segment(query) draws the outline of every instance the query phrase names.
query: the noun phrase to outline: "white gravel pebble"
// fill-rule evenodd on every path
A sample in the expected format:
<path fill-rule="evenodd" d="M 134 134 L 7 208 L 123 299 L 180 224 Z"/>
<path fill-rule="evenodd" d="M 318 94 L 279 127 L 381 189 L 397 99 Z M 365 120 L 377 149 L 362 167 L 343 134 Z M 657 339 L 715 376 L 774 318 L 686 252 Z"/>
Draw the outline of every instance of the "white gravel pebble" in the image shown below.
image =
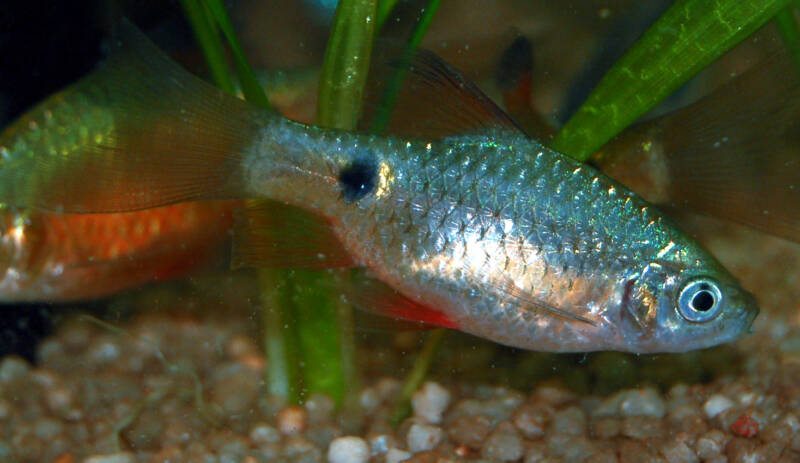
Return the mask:
<path fill-rule="evenodd" d="M 699 460 L 696 454 L 685 442 L 675 440 L 673 441 L 669 441 L 664 444 L 662 448 L 662 452 L 668 463 L 697 463 Z"/>
<path fill-rule="evenodd" d="M 440 427 L 422 424 L 413 424 L 409 430 L 407 438 L 407 442 L 409 450 L 415 453 L 417 452 L 431 450 L 440 442 L 443 436 L 443 432 Z"/>
<path fill-rule="evenodd" d="M 381 402 L 378 392 L 373 388 L 364 388 L 359 395 L 359 402 L 362 408 L 366 410 L 370 411 L 376 408 Z"/>
<path fill-rule="evenodd" d="M 265 423 L 258 423 L 252 427 L 249 433 L 249 437 L 255 444 L 260 445 L 272 444 L 280 442 L 281 438 L 279 431 L 275 428 Z"/>
<path fill-rule="evenodd" d="M 335 403 L 331 398 L 323 394 L 315 393 L 308 398 L 304 404 L 307 414 L 309 423 L 324 423 L 329 421 L 335 409 Z"/>
<path fill-rule="evenodd" d="M 450 392 L 437 383 L 430 381 L 424 384 L 420 389 L 413 394 L 412 403 L 414 415 L 421 418 L 431 424 L 438 424 L 441 422 L 443 413 L 450 403 Z"/>
<path fill-rule="evenodd" d="M 133 454 L 129 452 L 121 452 L 119 453 L 110 454 L 102 455 L 96 455 L 88 457 L 82 463 L 135 463 L 135 458 Z"/>
<path fill-rule="evenodd" d="M 334 439 L 329 446 L 327 458 L 330 463 L 366 463 L 370 456 L 370 451 L 367 442 L 362 438 L 354 436 L 345 436 Z"/>
<path fill-rule="evenodd" d="M 485 442 L 482 451 L 483 456 L 491 460 L 500 461 L 512 461 L 519 460 L 523 455 L 525 449 L 521 438 L 514 427 L 507 423 L 501 423 Z"/>
<path fill-rule="evenodd" d="M 368 438 L 369 443 L 372 455 L 377 455 L 385 453 L 389 450 L 389 445 L 392 444 L 394 439 L 392 435 L 386 434 L 379 434 L 377 435 L 373 435 Z"/>
<path fill-rule="evenodd" d="M 652 388 L 645 388 L 641 389 L 633 389 L 623 390 L 603 400 L 593 413 L 597 417 L 612 417 L 621 416 L 625 417 L 636 416 L 649 416 L 661 418 L 666 414 L 666 403 L 658 392 Z"/>
<path fill-rule="evenodd" d="M 25 376 L 30 372 L 30 365 L 22 358 L 14 356 L 9 356 L 4 358 L 0 362 L 0 383 L 10 382 Z"/>
<path fill-rule="evenodd" d="M 386 454 L 385 459 L 386 463 L 399 463 L 410 458 L 411 458 L 412 454 L 406 451 L 401 450 L 396 448 L 390 448 Z"/>
<path fill-rule="evenodd" d="M 648 416 L 662 418 L 666 412 L 666 405 L 658 391 L 652 388 L 630 390 L 621 392 L 624 394 L 620 404 L 620 411 L 622 416 Z"/>
<path fill-rule="evenodd" d="M 726 410 L 734 406 L 734 402 L 726 396 L 719 394 L 713 394 L 703 405 L 703 409 L 707 418 L 711 419 Z"/>

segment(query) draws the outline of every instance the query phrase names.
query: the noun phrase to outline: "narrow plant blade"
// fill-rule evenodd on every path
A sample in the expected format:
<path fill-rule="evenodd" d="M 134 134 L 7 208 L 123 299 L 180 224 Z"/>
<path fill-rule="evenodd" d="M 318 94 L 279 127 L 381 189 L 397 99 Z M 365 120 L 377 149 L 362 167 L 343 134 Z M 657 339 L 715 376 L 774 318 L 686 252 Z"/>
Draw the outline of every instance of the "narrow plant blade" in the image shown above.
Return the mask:
<path fill-rule="evenodd" d="M 338 4 L 323 64 L 319 92 L 317 124 L 324 126 L 345 129 L 355 129 L 361 110 L 361 103 L 369 67 L 376 13 L 377 0 L 341 0 Z"/>
<path fill-rule="evenodd" d="M 382 29 L 389 18 L 399 0 L 380 0 L 377 7 L 377 16 L 376 26 L 377 30 L 382 30 Z"/>
<path fill-rule="evenodd" d="M 225 36 L 231 49 L 236 66 L 243 93 L 246 99 L 251 102 L 265 108 L 270 108 L 268 100 L 244 54 L 243 50 L 236 35 L 229 17 L 221 0 L 202 0 L 210 12 L 222 32 Z"/>
<path fill-rule="evenodd" d="M 397 68 L 396 72 L 391 76 L 374 119 L 372 127 L 374 132 L 379 133 L 383 133 L 388 122 L 391 114 L 396 102 L 401 86 L 405 76 L 407 67 L 419 46 L 441 2 L 440 0 L 431 0 L 423 10 L 419 20 L 405 46 L 400 64 Z"/>
<path fill-rule="evenodd" d="M 291 403 L 299 403 L 303 372 L 301 366 L 300 342 L 295 319 L 292 301 L 286 299 L 292 294 L 291 282 L 286 276 L 286 270 L 259 269 L 258 274 L 260 290 L 261 315 L 264 329 L 264 348 L 268 359 L 266 375 L 266 384 L 270 395 L 282 397 Z"/>
<path fill-rule="evenodd" d="M 422 349 L 415 360 L 411 371 L 407 377 L 399 396 L 392 411 L 391 420 L 392 424 L 396 426 L 411 413 L 411 399 L 414 393 L 421 385 L 427 375 L 429 369 L 432 362 L 440 348 L 447 331 L 448 330 L 439 328 L 432 331 L 428 334 Z"/>
<path fill-rule="evenodd" d="M 296 270 L 291 273 L 294 287 L 292 306 L 296 307 L 296 327 L 300 349 L 303 355 L 304 365 L 305 388 L 309 393 L 322 392 L 339 402 L 343 399 L 348 384 L 342 352 L 343 336 L 337 311 L 339 299 L 332 296 L 332 288 L 323 280 L 335 278 L 316 270 Z"/>
<path fill-rule="evenodd" d="M 323 126 L 351 130 L 355 127 L 361 112 L 361 102 L 368 71 L 374 31 L 377 0 L 340 0 L 336 10 L 321 72 L 316 124 Z M 346 391 L 354 391 L 356 387 L 352 309 L 338 298 L 334 298 L 329 288 L 337 286 L 338 280 L 345 277 L 341 274 L 331 275 L 318 272 L 305 271 L 300 274 L 307 292 L 299 294 L 304 309 L 311 318 L 313 331 L 308 332 L 304 349 L 314 349 L 316 359 L 321 361 L 313 368 L 307 368 L 306 380 L 309 387 L 330 394 L 339 404 L 344 400 Z"/>
<path fill-rule="evenodd" d="M 216 27 L 211 21 L 206 10 L 199 0 L 181 0 L 186 16 L 195 34 L 196 39 L 206 59 L 214 83 L 223 90 L 232 94 L 234 93 L 234 85 L 226 65 L 224 48 Z"/>
<path fill-rule="evenodd" d="M 583 161 L 607 141 L 657 104 L 712 61 L 756 30 L 788 4 L 790 0 L 720 0 L 712 2 L 707 0 L 677 0 L 605 76 L 572 118 L 567 123 L 553 141 L 553 148 Z"/>
<path fill-rule="evenodd" d="M 775 21 L 779 31 L 787 47 L 790 51 L 796 66 L 800 69 L 800 32 L 794 13 L 794 7 L 790 5 L 779 11 L 775 16 Z"/>

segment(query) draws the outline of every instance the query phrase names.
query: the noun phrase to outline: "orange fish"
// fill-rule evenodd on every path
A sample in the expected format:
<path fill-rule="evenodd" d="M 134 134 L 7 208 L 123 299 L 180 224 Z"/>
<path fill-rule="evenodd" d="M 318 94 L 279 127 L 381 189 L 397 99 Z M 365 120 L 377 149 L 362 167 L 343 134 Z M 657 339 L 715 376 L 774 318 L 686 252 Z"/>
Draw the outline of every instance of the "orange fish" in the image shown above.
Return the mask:
<path fill-rule="evenodd" d="M 0 302 L 42 301 L 57 302 L 97 298 L 150 282 L 176 278 L 202 266 L 219 254 L 232 224 L 232 202 L 218 202 L 187 203 L 128 213 L 90 214 L 59 214 L 35 212 L 19 212 L 6 208 L 0 216 Z"/>
<path fill-rule="evenodd" d="M 96 214 L 60 214 L 6 207 L 0 202 L 0 302 L 59 302 L 100 298 L 147 283 L 177 278 L 208 264 L 224 250 L 233 222 L 233 210 L 241 203 L 234 201 L 184 203 L 135 212 Z M 288 75 L 283 72 L 264 73 L 260 78 L 271 101 L 281 112 L 297 120 L 311 121 L 315 108 L 317 70 Z M 49 144 L 40 138 L 42 131 L 34 115 L 36 107 L 0 133 L 0 155 L 22 140 L 28 142 L 29 148 L 62 144 L 57 148 L 69 152 L 80 149 L 81 143 L 57 141 Z M 83 114 L 87 124 L 86 136 L 96 136 L 114 127 L 103 125 L 111 120 L 102 117 L 100 108 L 88 108 Z"/>

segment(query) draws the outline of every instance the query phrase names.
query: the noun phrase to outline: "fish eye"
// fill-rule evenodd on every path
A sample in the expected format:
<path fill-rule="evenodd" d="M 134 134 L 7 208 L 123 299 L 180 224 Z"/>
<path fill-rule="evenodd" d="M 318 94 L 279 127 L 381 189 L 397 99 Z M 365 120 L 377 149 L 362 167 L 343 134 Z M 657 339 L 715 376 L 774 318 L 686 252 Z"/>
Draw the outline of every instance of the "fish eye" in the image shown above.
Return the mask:
<path fill-rule="evenodd" d="M 693 322 L 706 322 L 712 320 L 721 312 L 723 305 L 723 295 L 719 285 L 716 281 L 708 277 L 698 277 L 690 280 L 685 283 L 679 294 L 678 303 L 678 308 L 682 316 L 687 320 Z"/>

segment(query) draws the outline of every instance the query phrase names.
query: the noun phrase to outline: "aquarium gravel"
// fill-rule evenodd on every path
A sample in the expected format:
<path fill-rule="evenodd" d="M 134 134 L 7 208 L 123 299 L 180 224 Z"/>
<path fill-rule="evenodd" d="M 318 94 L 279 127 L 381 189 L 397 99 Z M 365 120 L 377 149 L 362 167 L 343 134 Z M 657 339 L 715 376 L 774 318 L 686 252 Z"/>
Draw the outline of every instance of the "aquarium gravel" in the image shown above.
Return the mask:
<path fill-rule="evenodd" d="M 713 238 L 705 241 L 761 300 L 762 312 L 755 325 L 755 333 L 733 346 L 734 356 L 708 355 L 690 358 L 711 364 L 700 368 L 715 373 L 699 382 L 696 374 L 678 368 L 656 383 L 634 370 L 633 387 L 595 384 L 590 392 L 583 392 L 561 374 L 525 387 L 498 386 L 497 375 L 522 375 L 527 365 L 523 360 L 506 371 L 496 364 L 498 357 L 481 354 L 493 345 L 480 340 L 473 344 L 447 340 L 433 376 L 412 396 L 412 415 L 394 428 L 391 423 L 392 402 L 401 389 L 402 374 L 418 345 L 414 334 L 396 335 L 388 346 L 366 345 L 362 351 L 362 385 L 352 402 L 338 411 L 331 399 L 314 394 L 298 407 L 266 394 L 263 376 L 268 360 L 262 355 L 248 311 L 232 309 L 247 298 L 227 295 L 216 311 L 199 310 L 204 296 L 165 297 L 169 290 L 155 290 L 156 296 L 140 296 L 131 303 L 143 309 L 160 301 L 161 311 L 146 310 L 110 328 L 78 316 L 65 321 L 55 334 L 39 345 L 36 365 L 14 356 L 0 359 L 0 462 L 113 463 L 144 462 L 329 462 L 333 463 L 486 461 L 491 462 L 645 462 L 784 463 L 800 461 L 800 318 L 797 301 L 800 296 L 800 246 L 745 230 L 726 228 L 695 218 L 688 223 Z M 604 365 L 597 356 L 575 367 L 580 371 Z M 461 367 L 441 368 L 451 358 L 468 358 Z M 713 364 L 722 362 L 739 362 L 728 369 Z"/>

